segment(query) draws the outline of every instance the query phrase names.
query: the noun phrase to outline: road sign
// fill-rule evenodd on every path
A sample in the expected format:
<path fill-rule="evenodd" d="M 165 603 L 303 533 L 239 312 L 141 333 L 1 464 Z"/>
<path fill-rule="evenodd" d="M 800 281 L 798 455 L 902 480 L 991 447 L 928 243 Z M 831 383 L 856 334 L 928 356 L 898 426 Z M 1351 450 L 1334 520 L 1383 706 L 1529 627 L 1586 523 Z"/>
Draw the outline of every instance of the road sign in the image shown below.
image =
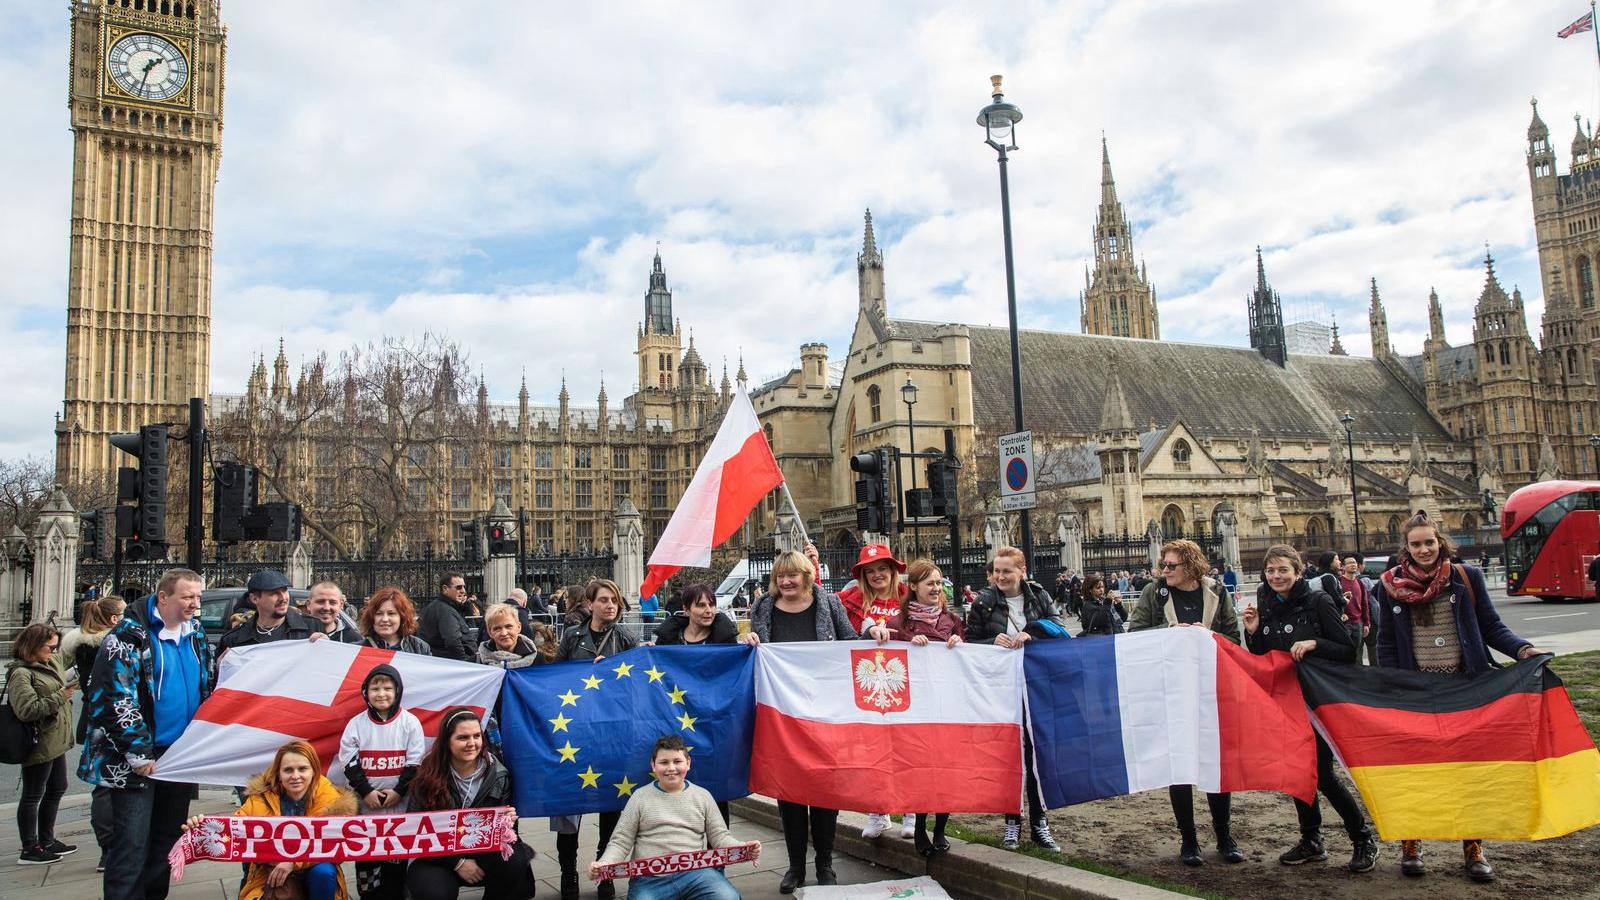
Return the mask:
<path fill-rule="evenodd" d="M 1028 509 L 1036 507 L 1031 430 L 1001 435 L 998 442 L 999 450 L 1000 488 L 1001 506 L 1003 510 L 1015 510 Z"/>

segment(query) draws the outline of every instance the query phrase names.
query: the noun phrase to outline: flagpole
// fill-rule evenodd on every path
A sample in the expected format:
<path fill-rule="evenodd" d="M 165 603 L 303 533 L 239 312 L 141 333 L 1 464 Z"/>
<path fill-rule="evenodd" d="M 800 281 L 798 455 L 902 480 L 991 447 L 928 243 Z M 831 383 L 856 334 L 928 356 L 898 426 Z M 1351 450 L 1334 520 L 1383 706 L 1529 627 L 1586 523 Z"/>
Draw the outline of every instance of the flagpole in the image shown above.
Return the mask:
<path fill-rule="evenodd" d="M 781 484 L 783 489 L 784 495 L 794 513 L 795 520 L 799 524 L 804 540 L 809 543 L 810 539 L 805 526 L 803 519 L 798 508 L 793 499 L 785 479 Z"/>

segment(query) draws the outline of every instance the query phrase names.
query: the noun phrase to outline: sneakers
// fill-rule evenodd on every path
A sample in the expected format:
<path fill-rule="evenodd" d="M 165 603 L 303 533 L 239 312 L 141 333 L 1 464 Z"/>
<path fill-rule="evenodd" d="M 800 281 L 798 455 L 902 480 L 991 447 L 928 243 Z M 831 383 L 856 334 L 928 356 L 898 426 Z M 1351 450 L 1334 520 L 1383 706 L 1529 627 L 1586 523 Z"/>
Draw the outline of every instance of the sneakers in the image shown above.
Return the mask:
<path fill-rule="evenodd" d="M 1424 876 L 1425 870 L 1421 850 L 1421 840 L 1402 840 L 1401 845 L 1401 870 L 1404 875 L 1415 878 Z"/>
<path fill-rule="evenodd" d="M 1031 824 L 1031 837 L 1034 844 L 1044 849 L 1060 852 L 1061 848 L 1053 837 L 1047 820 L 1042 818 Z"/>
<path fill-rule="evenodd" d="M 1020 843 L 1020 832 L 1021 824 L 1020 820 L 1008 817 L 1005 823 L 1002 844 L 1005 850 L 1017 850 Z"/>
<path fill-rule="evenodd" d="M 1463 841 L 1466 873 L 1473 882 L 1488 883 L 1494 881 L 1494 871 L 1484 856 L 1482 848 L 1482 842 L 1478 840 Z"/>
<path fill-rule="evenodd" d="M 1353 873 L 1364 873 L 1372 871 L 1376 864 L 1379 854 L 1379 847 L 1371 829 L 1362 832 L 1353 842 L 1352 856 L 1347 868 Z"/>
<path fill-rule="evenodd" d="M 49 842 L 42 845 L 46 851 L 62 856 L 70 855 L 78 850 L 77 845 L 67 844 L 58 839 L 54 839 Z"/>
<path fill-rule="evenodd" d="M 1191 867 L 1199 867 L 1204 864 L 1195 833 L 1191 832 L 1182 836 L 1179 859 L 1183 865 Z"/>
<path fill-rule="evenodd" d="M 1304 836 L 1299 843 L 1288 851 L 1279 856 L 1279 862 L 1284 865 L 1297 865 L 1312 861 L 1324 861 L 1328 857 L 1320 838 L 1309 836 Z"/>
<path fill-rule="evenodd" d="M 61 855 L 50 852 L 38 844 L 23 848 L 19 855 L 17 865 L 45 865 L 60 861 Z"/>
<path fill-rule="evenodd" d="M 862 830 L 863 839 L 872 840 L 882 835 L 889 823 L 886 815 L 878 813 L 870 813 L 867 823 Z"/>
<path fill-rule="evenodd" d="M 900 833 L 901 839 L 912 839 L 915 832 L 915 814 L 907 813 L 902 818 Z"/>

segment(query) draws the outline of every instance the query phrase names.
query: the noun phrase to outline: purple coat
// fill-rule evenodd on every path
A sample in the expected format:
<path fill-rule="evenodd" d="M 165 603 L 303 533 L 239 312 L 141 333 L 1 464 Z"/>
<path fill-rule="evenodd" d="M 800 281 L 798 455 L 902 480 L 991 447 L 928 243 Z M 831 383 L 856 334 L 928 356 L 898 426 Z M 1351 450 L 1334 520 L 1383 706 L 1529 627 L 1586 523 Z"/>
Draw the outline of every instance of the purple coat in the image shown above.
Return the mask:
<path fill-rule="evenodd" d="M 1450 583 L 1461 650 L 1462 670 L 1469 675 L 1479 675 L 1490 667 L 1487 645 L 1514 659 L 1522 648 L 1531 644 L 1504 624 L 1490 600 L 1482 573 L 1477 567 L 1466 565 L 1453 566 Z M 1381 579 L 1372 591 L 1378 610 L 1378 633 L 1377 648 L 1378 666 L 1415 670 L 1411 605 L 1389 599 Z M 1463 571 L 1471 582 L 1470 586 L 1460 578 Z"/>

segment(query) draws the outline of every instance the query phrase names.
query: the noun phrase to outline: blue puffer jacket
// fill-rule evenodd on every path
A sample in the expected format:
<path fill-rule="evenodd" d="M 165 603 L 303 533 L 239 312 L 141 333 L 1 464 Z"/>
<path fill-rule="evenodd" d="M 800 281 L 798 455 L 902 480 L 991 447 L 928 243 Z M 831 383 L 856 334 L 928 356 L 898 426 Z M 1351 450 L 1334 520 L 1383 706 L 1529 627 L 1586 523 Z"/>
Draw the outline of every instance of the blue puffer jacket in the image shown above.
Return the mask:
<path fill-rule="evenodd" d="M 98 653 L 85 702 L 88 708 L 89 724 L 77 776 L 89 784 L 115 788 L 140 787 L 149 782 L 134 772 L 130 757 L 146 761 L 155 759 L 155 701 L 152 690 L 156 677 L 152 634 L 149 620 L 152 597 L 127 606 L 122 620 L 110 631 Z M 197 655 L 202 702 L 212 691 L 212 651 L 198 618 L 185 639 L 183 649 Z"/>

